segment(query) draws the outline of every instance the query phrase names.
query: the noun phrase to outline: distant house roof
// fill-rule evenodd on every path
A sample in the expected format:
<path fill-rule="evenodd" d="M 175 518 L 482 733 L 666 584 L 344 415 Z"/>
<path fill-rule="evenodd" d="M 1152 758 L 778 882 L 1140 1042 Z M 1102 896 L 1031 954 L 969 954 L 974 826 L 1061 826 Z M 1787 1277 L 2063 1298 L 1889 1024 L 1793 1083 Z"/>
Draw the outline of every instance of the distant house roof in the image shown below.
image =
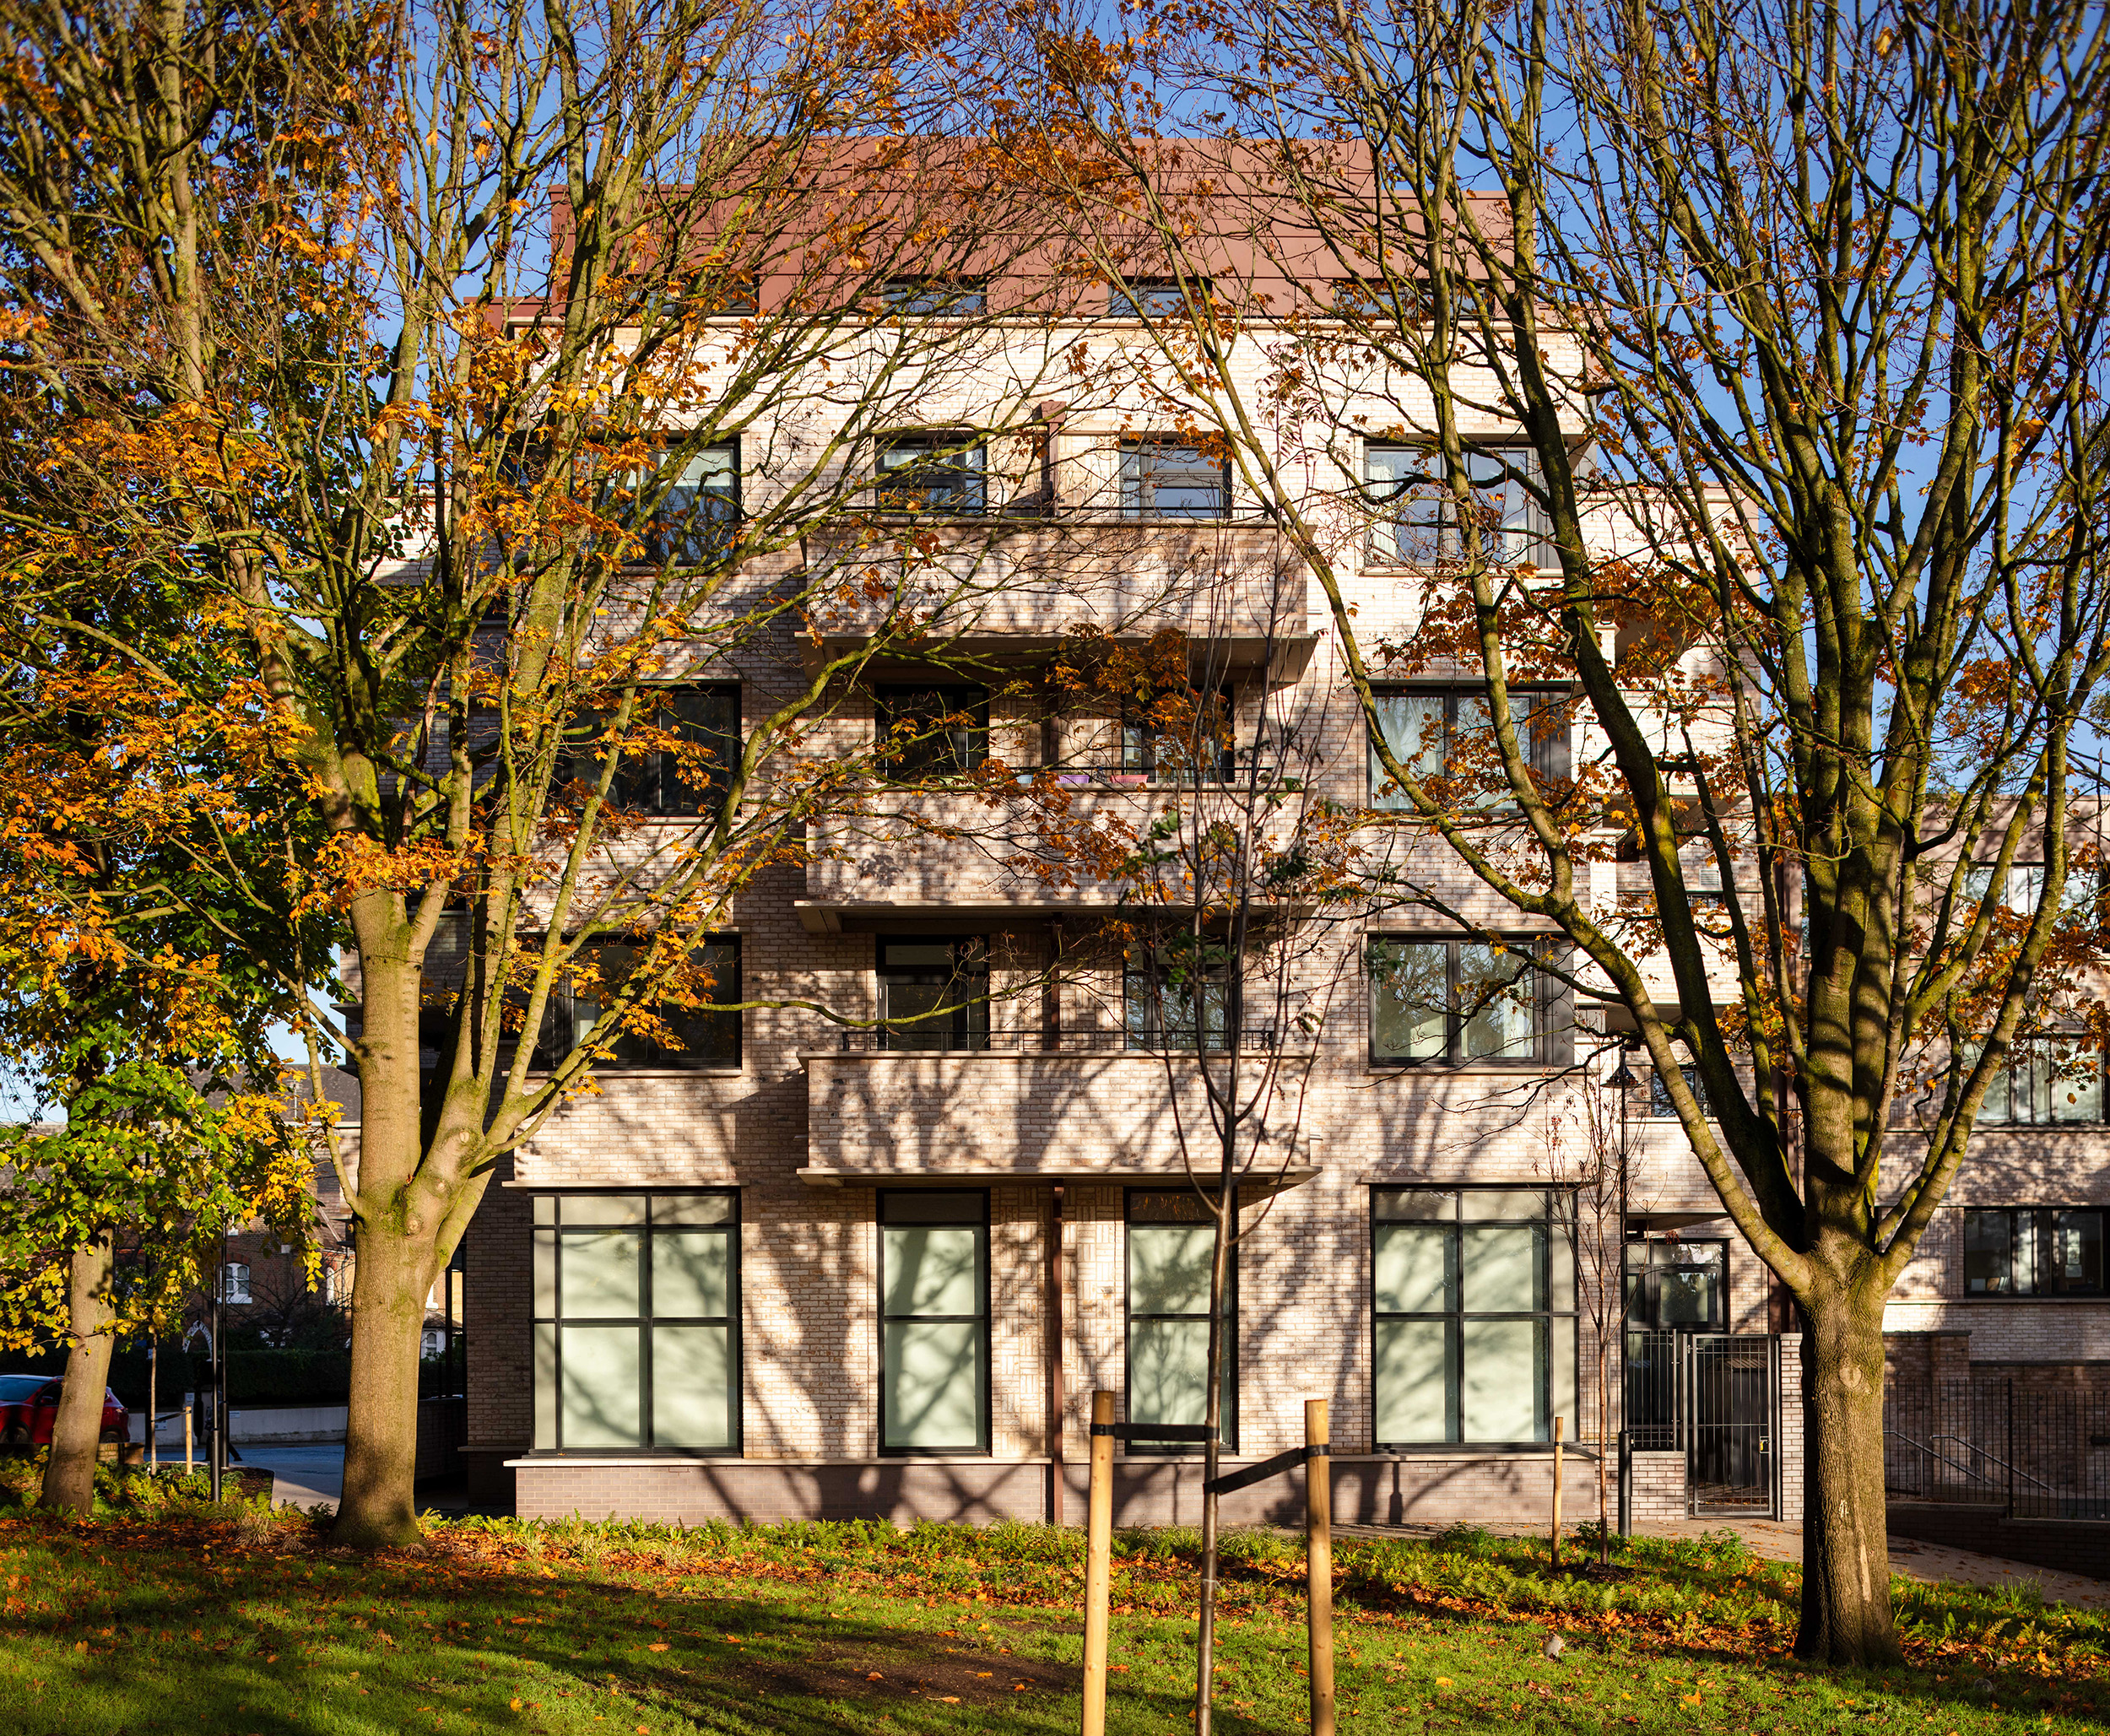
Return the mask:
<path fill-rule="evenodd" d="M 358 1075 L 348 1070 L 327 1066 L 322 1070 L 322 1100 L 339 1106 L 341 1123 L 356 1124 L 361 1117 L 361 1090 Z M 289 1069 L 286 1078 L 289 1103 L 296 1109 L 306 1106 L 314 1098 L 311 1079 L 306 1068 Z"/>

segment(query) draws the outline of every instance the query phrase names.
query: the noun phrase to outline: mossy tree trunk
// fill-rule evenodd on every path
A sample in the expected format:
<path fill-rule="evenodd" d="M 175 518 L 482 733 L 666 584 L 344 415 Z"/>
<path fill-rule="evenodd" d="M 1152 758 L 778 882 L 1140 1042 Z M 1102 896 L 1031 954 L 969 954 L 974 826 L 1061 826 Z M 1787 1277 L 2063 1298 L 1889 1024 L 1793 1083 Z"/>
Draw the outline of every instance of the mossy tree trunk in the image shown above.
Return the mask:
<path fill-rule="evenodd" d="M 1804 1658 L 1872 1666 L 1896 1663 L 1901 1656 L 1891 1601 L 1885 1470 L 1883 1314 L 1886 1285 L 1864 1283 L 1832 1290 L 1820 1285 L 1802 1308 L 1807 1323 L 1801 1340 L 1806 1395 L 1783 1394 L 1783 1404 L 1802 1403 L 1804 1425 L 1803 1550 L 1804 1584 L 1795 1652 Z"/>
<path fill-rule="evenodd" d="M 69 1292 L 72 1341 L 40 1496 L 41 1506 L 86 1517 L 93 1511 L 95 1477 L 114 1339 L 114 1244 L 106 1231 L 73 1252 L 70 1261 Z"/>

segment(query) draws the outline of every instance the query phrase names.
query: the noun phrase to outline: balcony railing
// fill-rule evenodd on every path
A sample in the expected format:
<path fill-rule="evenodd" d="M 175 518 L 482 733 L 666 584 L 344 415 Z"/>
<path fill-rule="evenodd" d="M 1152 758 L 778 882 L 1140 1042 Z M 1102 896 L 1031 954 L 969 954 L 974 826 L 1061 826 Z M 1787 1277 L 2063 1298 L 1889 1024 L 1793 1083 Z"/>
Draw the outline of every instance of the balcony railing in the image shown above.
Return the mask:
<path fill-rule="evenodd" d="M 1063 761 L 1055 774 L 1057 783 L 1131 787 L 1166 787 L 1231 785 L 1242 781 L 1244 774 L 1233 752 L 1227 751 L 1204 761 L 1182 764 L 1149 765 L 1119 760 L 1101 763 Z M 1273 772 L 1263 771 L 1262 781 L 1274 782 Z"/>
<path fill-rule="evenodd" d="M 1115 1052 L 1170 1053 L 1193 1052 L 1196 1046 L 1192 1035 L 1099 1028 L 1083 1030 L 1040 1028 L 977 1031 L 923 1031 L 913 1030 L 844 1029 L 839 1034 L 839 1049 L 847 1052 L 968 1053 L 974 1052 Z M 1272 1025 L 1242 1026 L 1239 1046 L 1242 1052 L 1311 1048 L 1313 1040 L 1306 1033 Z M 1220 1032 L 1209 1033 L 1204 1052 L 1225 1052 Z"/>

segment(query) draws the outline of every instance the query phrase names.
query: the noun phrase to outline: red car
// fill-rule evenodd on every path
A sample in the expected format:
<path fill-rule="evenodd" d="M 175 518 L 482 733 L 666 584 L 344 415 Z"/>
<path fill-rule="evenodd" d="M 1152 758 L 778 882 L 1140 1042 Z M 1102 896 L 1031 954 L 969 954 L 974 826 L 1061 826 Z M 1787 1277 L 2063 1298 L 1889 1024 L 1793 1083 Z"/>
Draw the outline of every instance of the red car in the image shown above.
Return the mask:
<path fill-rule="evenodd" d="M 50 1443 L 62 1385 L 60 1378 L 29 1375 L 0 1375 L 0 1442 L 11 1446 L 44 1445 Z M 122 1442 L 129 1438 L 128 1412 L 113 1392 L 106 1388 L 99 1439 L 105 1443 Z"/>

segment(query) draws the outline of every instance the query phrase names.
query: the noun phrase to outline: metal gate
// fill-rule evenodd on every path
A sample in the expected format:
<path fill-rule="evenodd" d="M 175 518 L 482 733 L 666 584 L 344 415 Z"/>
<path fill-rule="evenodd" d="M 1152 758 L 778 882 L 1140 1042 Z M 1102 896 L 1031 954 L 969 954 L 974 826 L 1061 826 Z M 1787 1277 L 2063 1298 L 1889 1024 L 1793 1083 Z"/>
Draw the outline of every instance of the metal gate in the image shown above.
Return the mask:
<path fill-rule="evenodd" d="M 1780 1349 L 1777 1334 L 1681 1334 L 1680 1379 L 1687 1463 L 1687 1503 L 1691 1514 L 1778 1518 L 1781 1510 L 1779 1436 L 1780 1403 Z"/>

